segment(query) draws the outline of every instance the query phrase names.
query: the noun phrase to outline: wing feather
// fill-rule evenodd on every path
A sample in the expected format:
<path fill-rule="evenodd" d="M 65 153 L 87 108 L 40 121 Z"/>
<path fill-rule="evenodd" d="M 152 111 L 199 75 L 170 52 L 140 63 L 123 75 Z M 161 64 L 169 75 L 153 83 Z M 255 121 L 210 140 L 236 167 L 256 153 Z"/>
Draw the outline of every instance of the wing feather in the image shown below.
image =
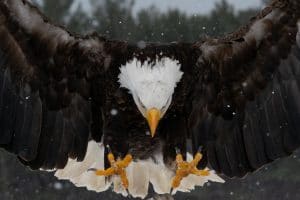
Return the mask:
<path fill-rule="evenodd" d="M 231 34 L 224 37 L 200 42 L 195 45 L 203 52 L 198 61 L 198 66 L 203 69 L 199 79 L 200 87 L 194 91 L 194 98 L 199 100 L 194 104 L 191 118 L 196 116 L 201 120 L 191 120 L 190 126 L 193 131 L 192 136 L 196 142 L 196 146 L 204 146 L 208 155 L 208 161 L 216 171 L 232 177 L 236 176 L 241 177 L 276 159 L 290 154 L 296 149 L 300 147 L 299 120 L 300 120 L 299 99 L 300 63 L 298 22 L 300 18 L 300 3 L 296 0 L 273 0 L 269 6 L 252 19 L 248 25 Z M 198 114 L 194 114 L 196 109 Z M 206 128 L 208 123 L 210 128 Z"/>
<path fill-rule="evenodd" d="M 0 4 L 0 124 L 1 131 L 0 136 L 0 146 L 17 155 L 22 162 L 34 169 L 45 168 L 43 169 L 63 168 L 66 164 L 69 157 L 80 161 L 84 159 L 87 147 L 88 140 L 92 139 L 90 135 L 90 122 L 102 124 L 101 104 L 102 92 L 92 92 L 100 88 L 101 81 L 98 77 L 104 70 L 104 64 L 110 64 L 105 58 L 110 56 L 104 52 L 104 47 L 109 45 L 104 38 L 95 35 L 83 37 L 75 36 L 61 27 L 54 25 L 34 6 L 26 0 L 2 0 Z M 91 130 L 92 136 L 99 140 L 102 136 L 102 130 L 98 127 Z M 98 78 L 98 82 L 91 89 L 91 81 Z M 91 110 L 91 104 L 100 108 Z"/>

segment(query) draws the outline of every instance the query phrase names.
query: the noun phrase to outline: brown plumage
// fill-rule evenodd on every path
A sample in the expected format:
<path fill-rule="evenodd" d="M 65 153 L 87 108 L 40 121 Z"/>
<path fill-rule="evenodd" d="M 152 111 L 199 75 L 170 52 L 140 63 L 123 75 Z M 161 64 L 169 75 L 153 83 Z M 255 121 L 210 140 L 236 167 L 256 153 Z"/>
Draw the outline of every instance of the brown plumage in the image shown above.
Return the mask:
<path fill-rule="evenodd" d="M 65 168 L 68 158 L 84 160 L 88 141 L 93 140 L 109 145 L 114 153 L 122 157 L 131 152 L 136 160 L 152 158 L 156 148 L 162 148 L 165 163 L 171 165 L 175 158 L 175 147 L 195 153 L 201 146 L 204 158 L 200 164 L 203 167 L 209 165 L 219 173 L 232 177 L 236 176 L 241 177 L 278 158 L 289 155 L 300 146 L 300 103 L 299 73 L 300 65 L 300 54 L 297 22 L 300 18 L 300 2 L 296 0 L 275 0 L 244 27 L 233 33 L 221 38 L 213 38 L 192 43 L 148 44 L 144 48 L 122 41 L 112 41 L 97 35 L 77 36 L 70 33 L 63 28 L 53 24 L 26 0 L 1 0 L 0 6 L 0 146 L 18 156 L 21 162 L 35 169 Z M 179 62 L 184 75 L 175 90 L 172 102 L 158 128 L 156 137 L 152 138 L 145 134 L 148 130 L 147 123 L 137 109 L 132 97 L 125 88 L 120 88 L 118 81 L 119 68 L 134 58 L 146 62 L 153 62 L 166 56 Z M 111 115 L 111 109 L 117 109 L 118 113 L 115 117 Z"/>

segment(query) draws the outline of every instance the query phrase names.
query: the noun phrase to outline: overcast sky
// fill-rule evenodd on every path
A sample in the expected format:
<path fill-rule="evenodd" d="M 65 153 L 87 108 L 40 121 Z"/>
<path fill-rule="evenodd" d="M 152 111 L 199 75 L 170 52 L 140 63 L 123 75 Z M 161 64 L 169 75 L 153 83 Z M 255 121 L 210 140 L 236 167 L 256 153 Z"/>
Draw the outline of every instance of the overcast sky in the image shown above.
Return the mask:
<path fill-rule="evenodd" d="M 138 10 L 142 8 L 146 8 L 153 4 L 155 5 L 163 11 L 164 11 L 170 8 L 177 8 L 188 13 L 194 14 L 199 13 L 207 13 L 212 9 L 213 9 L 216 2 L 220 2 L 222 0 L 136 0 L 136 3 L 135 10 Z M 261 0 L 226 0 L 229 2 L 233 5 L 238 9 L 243 9 L 251 7 L 260 7 L 261 5 Z"/>
<path fill-rule="evenodd" d="M 147 8 L 151 5 L 154 5 L 162 11 L 165 11 L 171 8 L 177 8 L 189 14 L 193 14 L 202 13 L 202 14 L 207 13 L 213 8 L 215 3 L 222 1 L 220 0 L 135 0 L 136 4 L 135 3 L 134 11 L 135 13 L 139 10 L 143 8 Z M 226 0 L 229 2 L 237 9 L 245 9 L 251 7 L 255 8 L 260 7 L 262 6 L 261 1 L 262 0 Z M 78 0 L 76 1 L 81 1 L 86 9 L 90 8 L 89 7 L 88 2 L 87 0 Z"/>

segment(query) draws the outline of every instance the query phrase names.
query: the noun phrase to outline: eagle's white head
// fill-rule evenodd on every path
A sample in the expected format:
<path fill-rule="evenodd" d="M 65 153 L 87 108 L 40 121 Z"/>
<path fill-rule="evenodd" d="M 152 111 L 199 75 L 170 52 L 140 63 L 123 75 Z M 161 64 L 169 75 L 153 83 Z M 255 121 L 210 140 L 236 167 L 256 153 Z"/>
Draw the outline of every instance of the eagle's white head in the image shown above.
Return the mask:
<path fill-rule="evenodd" d="M 179 61 L 165 57 L 154 62 L 146 61 L 142 62 L 135 58 L 121 67 L 120 69 L 119 80 L 121 87 L 127 88 L 132 95 L 135 102 L 139 110 L 143 116 L 147 119 L 150 129 L 152 137 L 154 136 L 157 127 L 160 119 L 162 118 L 168 109 L 171 103 L 173 94 L 177 83 L 181 80 L 183 73 L 180 69 L 181 65 L 180 65 Z"/>

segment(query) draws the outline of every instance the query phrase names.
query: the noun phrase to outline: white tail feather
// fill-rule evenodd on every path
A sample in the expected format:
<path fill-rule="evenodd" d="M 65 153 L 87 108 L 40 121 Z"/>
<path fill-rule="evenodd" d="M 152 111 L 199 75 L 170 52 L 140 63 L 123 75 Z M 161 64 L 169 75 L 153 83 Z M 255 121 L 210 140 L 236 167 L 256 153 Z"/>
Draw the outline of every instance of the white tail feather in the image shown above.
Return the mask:
<path fill-rule="evenodd" d="M 76 160 L 70 159 L 69 160 L 66 167 L 65 166 L 64 170 L 57 170 L 56 177 L 57 175 L 60 179 L 64 179 L 64 178 L 68 179 L 73 178 L 71 179 L 76 178 L 83 174 L 84 172 L 88 170 L 95 161 L 95 155 L 101 155 L 101 149 L 94 141 L 93 143 L 89 143 L 86 155 L 84 161 L 85 162 L 77 162 Z M 104 152 L 103 150 L 103 154 L 104 156 Z"/>
<path fill-rule="evenodd" d="M 149 173 L 151 174 L 150 179 L 150 181 L 153 186 L 154 191 L 158 194 L 165 194 L 170 193 L 171 189 L 171 186 L 170 181 L 174 175 L 174 172 L 173 172 L 169 170 L 162 164 L 155 164 L 153 163 L 149 169 Z"/>
<path fill-rule="evenodd" d="M 105 177 L 97 176 L 92 172 L 87 170 L 91 168 L 104 169 L 104 145 L 91 141 L 88 146 L 87 154 L 83 162 L 78 162 L 75 160 L 69 159 L 69 161 L 65 168 L 61 170 L 57 170 L 55 174 L 59 179 L 67 179 L 79 187 L 85 187 L 89 190 L 92 190 L 98 192 L 102 192 L 108 190 L 113 183 L 113 191 L 127 197 L 129 195 L 123 186 L 119 177 L 115 176 L 108 180 Z M 154 191 L 158 194 L 165 194 L 170 193 L 172 179 L 175 175 L 174 171 L 165 166 L 161 155 L 156 155 L 156 163 L 151 159 L 140 161 L 136 161 L 131 163 L 126 170 L 129 183 L 128 191 L 132 197 L 146 198 L 148 192 L 149 184 L 153 184 Z M 202 186 L 208 181 L 224 183 L 224 180 L 222 179 L 212 171 L 210 171 L 210 175 L 201 177 L 193 175 L 188 176 L 182 180 L 180 187 L 173 191 L 172 195 L 178 191 L 185 192 L 189 192 L 197 186 Z M 192 155 L 187 155 L 188 160 L 192 159 Z"/>
<path fill-rule="evenodd" d="M 141 162 L 135 162 L 130 165 L 127 170 L 128 177 L 129 181 L 129 187 L 128 189 L 131 195 L 136 198 L 138 197 L 140 198 L 144 198 L 147 196 L 148 192 L 150 176 L 148 168 L 149 168 L 148 163 L 144 161 L 139 161 Z"/>
<path fill-rule="evenodd" d="M 111 182 L 106 180 L 105 177 L 97 176 L 92 172 L 88 172 L 88 169 L 93 168 L 100 169 L 104 169 L 104 149 L 103 145 L 100 145 L 94 142 L 90 142 L 88 146 L 87 153 L 85 158 L 83 162 L 78 162 L 75 160 L 69 159 L 68 163 L 65 168 L 56 172 L 55 175 L 59 179 L 65 180 L 68 179 L 78 187 L 87 187 L 88 190 L 92 190 L 98 192 L 102 192 L 107 190 L 111 186 Z M 98 157 L 103 159 L 96 159 L 97 155 Z"/>
<path fill-rule="evenodd" d="M 120 177 L 118 177 L 114 176 L 113 179 L 113 191 L 117 193 L 117 194 L 121 194 L 126 197 L 128 196 L 128 194 L 126 190 L 124 188 L 121 181 Z"/>

